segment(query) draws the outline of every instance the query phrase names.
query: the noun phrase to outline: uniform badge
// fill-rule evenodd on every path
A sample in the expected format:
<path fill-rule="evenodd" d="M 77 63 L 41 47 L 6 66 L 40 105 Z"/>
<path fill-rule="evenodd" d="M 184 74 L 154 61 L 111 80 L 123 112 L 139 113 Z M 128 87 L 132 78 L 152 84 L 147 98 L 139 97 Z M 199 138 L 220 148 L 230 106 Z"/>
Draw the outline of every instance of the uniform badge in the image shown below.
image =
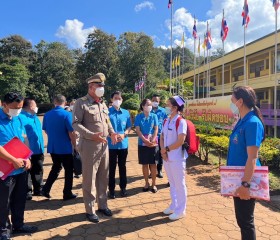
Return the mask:
<path fill-rule="evenodd" d="M 233 143 L 238 144 L 238 134 L 235 134 L 234 138 L 233 139 Z"/>

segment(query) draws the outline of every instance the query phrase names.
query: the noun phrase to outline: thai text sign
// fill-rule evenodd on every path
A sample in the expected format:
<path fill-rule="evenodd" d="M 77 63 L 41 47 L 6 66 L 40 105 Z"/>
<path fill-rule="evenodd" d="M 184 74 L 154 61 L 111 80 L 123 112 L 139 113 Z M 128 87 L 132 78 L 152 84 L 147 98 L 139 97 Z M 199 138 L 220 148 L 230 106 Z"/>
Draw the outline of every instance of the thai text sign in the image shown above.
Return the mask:
<path fill-rule="evenodd" d="M 222 96 L 220 97 L 215 97 L 199 99 L 192 100 L 188 100 L 185 114 L 188 119 L 194 121 L 198 121 L 210 123 L 215 127 L 220 128 L 228 129 L 232 129 L 236 122 L 237 122 L 238 116 L 237 114 L 233 114 L 230 108 L 231 96 Z"/>

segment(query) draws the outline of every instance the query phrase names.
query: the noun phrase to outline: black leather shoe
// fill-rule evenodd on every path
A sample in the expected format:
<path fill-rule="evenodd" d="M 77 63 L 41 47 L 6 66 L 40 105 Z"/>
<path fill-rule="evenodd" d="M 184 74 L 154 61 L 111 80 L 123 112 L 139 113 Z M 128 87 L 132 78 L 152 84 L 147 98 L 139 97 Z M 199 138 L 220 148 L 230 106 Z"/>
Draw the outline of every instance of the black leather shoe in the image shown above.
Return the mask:
<path fill-rule="evenodd" d="M 110 199 L 115 199 L 116 198 L 115 193 L 114 191 L 109 191 L 108 196 Z"/>
<path fill-rule="evenodd" d="M 157 175 L 158 178 L 163 178 L 163 175 L 161 171 L 159 171 Z"/>
<path fill-rule="evenodd" d="M 26 200 L 32 200 L 32 193 L 27 193 L 26 198 Z"/>
<path fill-rule="evenodd" d="M 87 217 L 88 221 L 96 223 L 100 222 L 99 221 L 99 217 L 95 214 L 86 214 L 86 219 Z"/>
<path fill-rule="evenodd" d="M 76 194 L 70 194 L 72 195 L 67 195 L 63 196 L 63 199 L 64 201 L 73 199 L 77 198 L 78 195 Z"/>
<path fill-rule="evenodd" d="M 41 192 L 42 191 L 34 191 L 33 196 L 43 196 Z"/>
<path fill-rule="evenodd" d="M 44 191 L 45 190 L 41 190 L 41 195 L 49 199 L 51 198 L 50 194 L 49 193 Z"/>
<path fill-rule="evenodd" d="M 106 209 L 98 209 L 98 212 L 102 213 L 106 216 L 112 216 L 113 215 L 112 211 L 108 208 L 104 208 Z"/>
<path fill-rule="evenodd" d="M 5 234 L 0 235 L 0 240 L 10 240 L 11 238 L 10 239 L 10 234 L 7 233 Z"/>
<path fill-rule="evenodd" d="M 121 189 L 121 193 L 120 193 L 122 197 L 126 197 L 127 196 L 127 192 L 126 189 Z"/>
<path fill-rule="evenodd" d="M 13 229 L 13 233 L 33 233 L 37 231 L 39 229 L 35 226 L 33 226 L 23 225 L 23 226 L 17 229 Z"/>

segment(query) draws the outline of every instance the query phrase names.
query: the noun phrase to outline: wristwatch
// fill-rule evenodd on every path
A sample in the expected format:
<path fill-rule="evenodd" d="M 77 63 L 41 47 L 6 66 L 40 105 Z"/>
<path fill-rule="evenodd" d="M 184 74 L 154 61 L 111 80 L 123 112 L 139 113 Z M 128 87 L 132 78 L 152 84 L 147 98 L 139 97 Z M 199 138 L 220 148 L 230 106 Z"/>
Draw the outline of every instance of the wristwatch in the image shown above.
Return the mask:
<path fill-rule="evenodd" d="M 170 150 L 168 146 L 165 147 L 166 151 L 166 152 L 170 152 Z"/>
<path fill-rule="evenodd" d="M 241 185 L 246 188 L 250 188 L 250 183 L 246 182 L 247 181 L 243 181 L 242 180 Z"/>

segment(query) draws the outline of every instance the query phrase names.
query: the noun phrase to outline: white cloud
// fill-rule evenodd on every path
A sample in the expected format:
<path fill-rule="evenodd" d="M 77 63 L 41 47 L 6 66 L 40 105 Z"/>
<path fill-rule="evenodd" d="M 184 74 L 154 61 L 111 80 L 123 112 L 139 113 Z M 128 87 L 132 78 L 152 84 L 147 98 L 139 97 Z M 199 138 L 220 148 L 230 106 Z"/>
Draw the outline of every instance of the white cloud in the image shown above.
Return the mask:
<path fill-rule="evenodd" d="M 145 8 L 147 8 L 151 10 L 154 10 L 155 8 L 153 3 L 148 1 L 145 1 L 135 6 L 134 10 L 137 12 L 138 12 L 144 9 Z"/>
<path fill-rule="evenodd" d="M 241 15 L 244 2 L 243 0 L 229 0 L 225 1 L 217 0 L 211 0 L 212 6 L 207 13 L 208 19 L 203 21 L 197 18 L 197 29 L 198 35 L 203 40 L 203 35 L 206 31 L 207 21 L 211 29 L 212 41 L 212 51 L 218 48 L 222 48 L 222 42 L 220 38 L 221 23 L 222 17 L 222 11 L 224 8 L 225 14 L 225 18 L 229 28 L 228 36 L 225 42 L 225 51 L 228 52 L 237 48 L 243 46 L 244 33 L 242 25 L 242 19 Z M 255 0 L 248 2 L 249 6 L 249 11 L 250 21 L 246 33 L 246 43 L 248 43 L 271 33 L 275 30 L 275 14 L 271 0 Z M 192 15 L 186 8 L 181 8 L 174 11 L 173 30 L 173 39 L 176 44 L 181 41 L 183 30 L 185 33 L 185 45 L 193 52 L 193 47 L 192 30 L 194 22 Z M 164 23 L 170 32 L 170 19 Z M 169 34 L 166 35 L 170 38 Z"/>
<path fill-rule="evenodd" d="M 56 36 L 60 38 L 65 39 L 67 43 L 71 46 L 75 48 L 83 48 L 88 36 L 88 34 L 92 33 L 96 28 L 94 26 L 89 28 L 84 28 L 84 23 L 76 19 L 72 20 L 66 20 L 64 26 L 60 26 L 56 32 Z"/>

